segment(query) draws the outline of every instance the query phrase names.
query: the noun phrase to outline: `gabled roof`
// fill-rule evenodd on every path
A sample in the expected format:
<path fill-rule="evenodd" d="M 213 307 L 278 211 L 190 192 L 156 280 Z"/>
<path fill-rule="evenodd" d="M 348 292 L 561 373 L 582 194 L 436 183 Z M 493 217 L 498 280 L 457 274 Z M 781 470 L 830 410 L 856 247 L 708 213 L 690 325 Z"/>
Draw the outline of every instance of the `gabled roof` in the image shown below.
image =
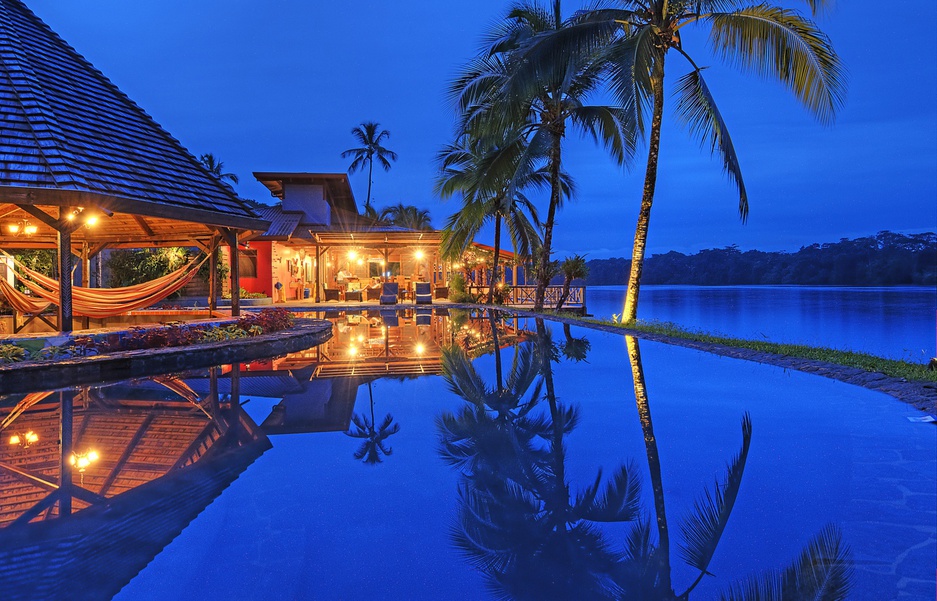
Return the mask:
<path fill-rule="evenodd" d="M 263 229 L 265 225 L 245 202 L 238 198 L 233 189 L 208 172 L 183 146 L 18 0 L 0 0 L 0 198 L 0 202 L 32 205 L 95 206 L 115 212 L 188 221 L 242 229 Z"/>

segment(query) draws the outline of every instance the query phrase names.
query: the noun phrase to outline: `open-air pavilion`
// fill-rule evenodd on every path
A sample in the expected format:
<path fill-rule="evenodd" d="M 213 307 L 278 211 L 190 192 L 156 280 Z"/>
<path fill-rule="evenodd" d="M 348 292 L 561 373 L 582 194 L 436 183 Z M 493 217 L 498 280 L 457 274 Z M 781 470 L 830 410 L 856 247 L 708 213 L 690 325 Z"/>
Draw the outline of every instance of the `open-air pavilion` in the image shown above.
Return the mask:
<path fill-rule="evenodd" d="M 267 229 L 267 224 L 225 184 L 207 170 L 176 140 L 93 66 L 53 32 L 19 0 L 0 0 L 0 179 L 0 249 L 56 248 L 58 281 L 46 287 L 56 292 L 56 297 L 12 300 L 12 262 L 5 254 L 0 269 L 8 302 L 19 304 L 17 312 L 38 314 L 50 303 L 57 306 L 57 323 L 49 325 L 62 332 L 72 331 L 74 315 L 92 317 L 120 309 L 123 300 L 129 308 L 149 299 L 130 290 L 120 302 L 103 294 L 73 291 L 73 267 L 76 257 L 81 267 L 81 288 L 90 288 L 90 260 L 106 249 L 175 246 L 199 247 L 214 259 L 218 245 L 227 244 L 232 265 L 232 313 L 238 314 L 238 240 Z"/>

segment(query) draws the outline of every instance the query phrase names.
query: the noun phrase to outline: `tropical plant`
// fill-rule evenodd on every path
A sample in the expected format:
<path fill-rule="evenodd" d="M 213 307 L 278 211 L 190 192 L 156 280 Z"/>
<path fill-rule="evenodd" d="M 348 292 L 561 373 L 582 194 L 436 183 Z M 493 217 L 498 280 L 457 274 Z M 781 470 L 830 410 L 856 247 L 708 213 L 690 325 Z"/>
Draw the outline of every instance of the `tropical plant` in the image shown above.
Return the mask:
<path fill-rule="evenodd" d="M 739 192 L 739 214 L 743 222 L 747 219 L 749 204 L 739 161 L 725 122 L 704 79 L 702 68 L 681 44 L 693 25 L 707 29 L 709 43 L 718 59 L 741 70 L 780 81 L 820 122 L 829 123 L 843 103 L 845 92 L 845 72 L 827 36 L 813 22 L 796 11 L 769 3 L 756 3 L 749 0 L 619 0 L 604 3 L 576 15 L 566 31 L 545 34 L 525 45 L 517 61 L 528 79 L 538 74 L 546 61 L 576 64 L 600 54 L 609 70 L 614 92 L 628 114 L 624 119 L 640 135 L 648 134 L 648 154 L 641 205 L 636 228 L 623 320 L 635 321 L 650 215 L 656 187 L 664 97 L 665 59 L 671 52 L 687 60 L 689 71 L 676 80 L 676 117 L 700 143 L 721 159 L 724 170 Z M 815 15 L 834 0 L 806 0 Z"/>
<path fill-rule="evenodd" d="M 374 411 L 374 402 L 371 382 L 368 382 L 368 387 L 370 406 L 370 418 L 365 414 L 354 414 L 352 418 L 353 426 L 345 434 L 350 437 L 363 439 L 361 444 L 354 454 L 354 458 L 362 461 L 368 465 L 375 465 L 382 462 L 381 455 L 390 456 L 392 452 L 392 447 L 385 445 L 386 439 L 400 430 L 400 425 L 393 422 L 393 416 L 388 413 L 384 418 L 380 426 L 376 426 Z"/>
<path fill-rule="evenodd" d="M 199 156 L 199 161 L 209 172 L 220 180 L 228 180 L 235 184 L 239 184 L 239 179 L 237 175 L 233 173 L 223 173 L 224 163 L 214 157 L 213 153 L 205 153 Z"/>
<path fill-rule="evenodd" d="M 413 205 L 404 205 L 402 202 L 397 204 L 383 209 L 379 215 L 379 220 L 407 229 L 421 231 L 433 230 L 429 211 L 425 209 L 420 209 Z"/>
<path fill-rule="evenodd" d="M 560 311 L 562 307 L 569 297 L 572 281 L 575 279 L 583 279 L 587 277 L 589 270 L 584 256 L 577 254 L 571 257 L 567 257 L 559 266 L 559 270 L 564 277 L 561 294 L 556 306 L 556 310 Z"/>
<path fill-rule="evenodd" d="M 488 298 L 490 303 L 496 299 L 496 288 L 501 281 L 500 262 L 502 220 L 506 221 L 515 256 L 528 257 L 540 245 L 539 220 L 535 206 L 523 192 L 528 187 L 549 188 L 549 174 L 537 165 L 543 158 L 543 152 L 531 152 L 525 138 L 517 132 L 507 132 L 503 141 L 493 145 L 493 139 L 475 138 L 466 133 L 440 153 L 441 174 L 437 184 L 437 191 L 443 199 L 460 192 L 463 200 L 462 208 L 450 217 L 443 231 L 441 248 L 444 257 L 455 258 L 464 253 L 485 223 L 494 219 L 494 246 Z M 564 174 L 561 180 L 565 197 L 572 193 L 572 183 Z"/>
<path fill-rule="evenodd" d="M 485 53 L 472 61 L 451 88 L 462 116 L 461 129 L 478 138 L 504 139 L 504 132 L 516 130 L 526 138 L 530 149 L 542 149 L 546 156 L 550 187 L 550 198 L 537 260 L 542 265 L 550 262 L 555 215 L 562 202 L 561 146 L 570 125 L 600 141 L 621 164 L 630 158 L 634 150 L 633 128 L 628 125 L 629 112 L 619 107 L 586 105 L 586 98 L 599 87 L 604 64 L 599 54 L 577 53 L 564 60 L 538 55 L 538 64 L 529 63 L 529 47 L 546 34 L 565 36 L 574 21 L 563 19 L 559 0 L 554 0 L 548 8 L 535 1 L 516 4 L 490 37 L 492 41 Z M 542 310 L 548 278 L 539 277 L 535 296 L 535 310 Z"/>
<path fill-rule="evenodd" d="M 350 131 L 360 146 L 342 152 L 342 158 L 354 157 L 348 169 L 350 175 L 364 169 L 367 164 L 368 172 L 368 186 L 365 207 L 366 215 L 371 207 L 371 192 L 374 160 L 376 159 L 386 172 L 391 168 L 391 161 L 396 161 L 398 157 L 396 153 L 384 147 L 382 143 L 390 137 L 390 131 L 380 129 L 378 122 L 364 122 Z"/>

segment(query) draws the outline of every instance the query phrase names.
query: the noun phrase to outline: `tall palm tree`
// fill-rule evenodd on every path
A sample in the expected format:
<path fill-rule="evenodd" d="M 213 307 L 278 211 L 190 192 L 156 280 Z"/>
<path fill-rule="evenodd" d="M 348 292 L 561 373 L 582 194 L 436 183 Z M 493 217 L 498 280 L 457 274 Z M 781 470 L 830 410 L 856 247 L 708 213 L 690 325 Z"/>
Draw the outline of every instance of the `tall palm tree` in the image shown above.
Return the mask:
<path fill-rule="evenodd" d="M 412 230 L 432 230 L 432 224 L 429 211 L 425 209 L 420 209 L 413 205 L 404 205 L 402 202 L 397 204 L 383 209 L 379 215 L 379 220 L 404 228 Z"/>
<path fill-rule="evenodd" d="M 586 105 L 586 98 L 599 87 L 604 66 L 599 54 L 576 54 L 574 59 L 561 61 L 543 59 L 539 65 L 527 64 L 528 46 L 547 34 L 564 35 L 573 21 L 563 19 L 560 0 L 553 0 L 548 7 L 536 1 L 523 2 L 514 6 L 505 20 L 491 35 L 492 43 L 486 54 L 474 60 L 451 87 L 463 119 L 462 128 L 475 136 L 501 138 L 504 132 L 516 129 L 529 139 L 530 148 L 546 148 L 548 173 L 550 180 L 550 196 L 541 244 L 536 257 L 536 263 L 545 264 L 550 262 L 556 213 L 562 202 L 561 164 L 561 146 L 570 125 L 600 141 L 621 164 L 630 159 L 634 150 L 633 128 L 627 125 L 628 112 L 618 107 Z M 544 270 L 538 279 L 534 310 L 542 309 L 548 279 Z"/>
<path fill-rule="evenodd" d="M 223 173 L 224 163 L 214 157 L 213 153 L 205 153 L 199 156 L 199 162 L 213 175 L 221 180 L 228 180 L 235 184 L 239 184 L 239 179 L 237 175 L 233 173 Z"/>
<path fill-rule="evenodd" d="M 739 162 L 727 126 L 702 75 L 705 66 L 700 66 L 683 47 L 683 39 L 698 27 L 708 38 L 709 45 L 723 62 L 747 72 L 778 80 L 821 122 L 830 123 L 845 98 L 845 72 L 827 36 L 807 17 L 773 3 L 748 0 L 612 0 L 576 15 L 565 36 L 545 35 L 527 46 L 521 64 L 534 73 L 538 64 L 552 60 L 575 61 L 578 55 L 591 57 L 602 51 L 611 75 L 613 90 L 629 113 L 627 120 L 644 136 L 649 125 L 648 154 L 641 205 L 634 238 L 633 255 L 622 321 L 631 322 L 637 318 L 638 298 L 651 209 L 656 187 L 664 97 L 665 60 L 670 54 L 683 58 L 690 69 L 675 82 L 675 114 L 691 135 L 720 157 L 724 170 L 739 192 L 739 214 L 743 222 L 748 218 L 748 199 Z M 814 14 L 831 4 L 834 0 L 806 0 Z"/>
<path fill-rule="evenodd" d="M 526 140 L 515 132 L 507 133 L 501 145 L 491 145 L 487 139 L 474 139 L 466 134 L 440 152 L 441 172 L 436 189 L 442 199 L 461 192 L 463 203 L 462 208 L 448 219 L 442 235 L 442 255 L 447 258 L 458 257 L 464 252 L 486 222 L 494 220 L 493 268 L 487 302 L 494 303 L 496 285 L 500 280 L 500 262 L 502 221 L 506 221 L 515 254 L 527 257 L 539 243 L 538 229 L 539 221 L 535 206 L 522 191 L 529 186 L 549 186 L 548 174 L 541 169 L 535 169 L 536 155 L 527 152 Z"/>
<path fill-rule="evenodd" d="M 368 187 L 365 208 L 366 212 L 370 207 L 370 203 L 374 160 L 376 159 L 386 172 L 391 168 L 391 161 L 396 161 L 398 157 L 396 153 L 382 146 L 382 143 L 390 137 L 390 131 L 380 129 L 380 125 L 375 122 L 365 122 L 351 130 L 352 135 L 361 146 L 341 152 L 342 158 L 354 157 L 348 169 L 349 175 L 363 169 L 367 163 L 368 173 Z"/>
<path fill-rule="evenodd" d="M 400 430 L 400 423 L 393 423 L 393 416 L 388 413 L 383 420 L 380 426 L 376 425 L 374 410 L 374 402 L 371 382 L 368 382 L 368 387 L 370 406 L 370 418 L 365 414 L 354 414 L 352 418 L 353 426 L 347 431 L 345 435 L 355 438 L 363 439 L 361 444 L 354 454 L 355 459 L 362 460 L 365 464 L 374 465 L 382 462 L 381 456 L 391 456 L 393 448 L 385 444 L 386 439 Z"/>

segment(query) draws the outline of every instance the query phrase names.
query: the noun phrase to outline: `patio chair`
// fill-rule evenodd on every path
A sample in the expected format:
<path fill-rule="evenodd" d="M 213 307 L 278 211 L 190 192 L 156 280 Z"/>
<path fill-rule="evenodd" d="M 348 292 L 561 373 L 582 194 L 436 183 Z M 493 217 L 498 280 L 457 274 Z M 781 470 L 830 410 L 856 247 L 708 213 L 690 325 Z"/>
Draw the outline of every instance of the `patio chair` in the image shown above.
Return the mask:
<path fill-rule="evenodd" d="M 415 285 L 415 300 L 416 304 L 432 304 L 431 284 L 427 282 L 417 282 Z"/>
<path fill-rule="evenodd" d="M 437 286 L 435 289 L 435 299 L 448 299 L 449 290 L 448 286 Z"/>
<path fill-rule="evenodd" d="M 371 301 L 380 300 L 381 294 L 381 287 L 367 287 L 366 290 L 366 300 Z"/>
<path fill-rule="evenodd" d="M 363 299 L 361 290 L 346 290 L 345 295 L 345 302 L 355 301 L 362 302 Z"/>
<path fill-rule="evenodd" d="M 340 301 L 340 289 L 332 289 L 324 288 L 324 298 L 325 302 L 334 301 Z"/>
<path fill-rule="evenodd" d="M 416 316 L 415 320 L 417 326 L 427 326 L 431 325 L 432 313 L 432 309 L 428 308 L 420 308 L 416 310 Z"/>
<path fill-rule="evenodd" d="M 380 297 L 380 305 L 391 304 L 397 304 L 398 298 L 399 285 L 395 282 L 385 282 L 383 285 Z"/>
<path fill-rule="evenodd" d="M 395 327 L 399 325 L 398 316 L 396 311 L 381 311 L 382 320 L 385 326 L 390 327 Z"/>

